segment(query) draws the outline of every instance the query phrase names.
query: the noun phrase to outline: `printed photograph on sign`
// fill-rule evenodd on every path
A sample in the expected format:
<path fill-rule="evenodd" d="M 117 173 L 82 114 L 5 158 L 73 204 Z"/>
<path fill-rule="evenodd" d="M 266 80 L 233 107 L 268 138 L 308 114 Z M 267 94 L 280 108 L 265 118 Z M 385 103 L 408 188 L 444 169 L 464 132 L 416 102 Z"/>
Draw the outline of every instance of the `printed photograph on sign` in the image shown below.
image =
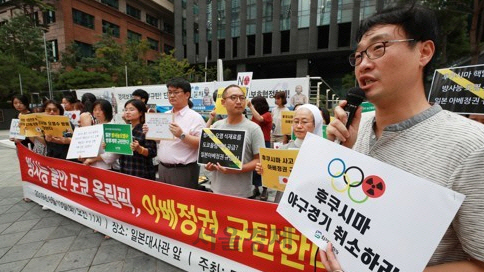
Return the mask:
<path fill-rule="evenodd" d="M 199 146 L 198 159 L 198 163 L 205 165 L 210 162 L 215 164 L 220 163 L 221 166 L 232 169 L 241 170 L 243 165 L 242 157 L 243 157 L 245 145 L 245 131 L 218 129 L 203 128 Z"/>
<path fill-rule="evenodd" d="M 146 134 L 146 139 L 155 140 L 172 140 L 175 138 L 171 132 L 169 128 L 170 124 L 174 122 L 174 114 L 170 113 L 146 113 L 145 116 L 145 123 L 148 127 L 148 131 Z"/>
<path fill-rule="evenodd" d="M 300 150 L 289 150 L 264 148 L 260 148 L 260 159 L 263 171 L 262 172 L 262 180 L 263 186 L 269 188 L 274 189 L 278 191 L 284 191 L 297 156 L 299 151 Z"/>
<path fill-rule="evenodd" d="M 132 131 L 131 124 L 103 124 L 104 134 L 103 132 L 104 139 L 105 145 L 106 143 L 105 152 L 108 152 L 127 155 L 133 155 L 133 151 L 131 149 L 130 145 L 132 142 Z"/>
<path fill-rule="evenodd" d="M 428 98 L 429 103 L 434 104 L 438 104 L 444 109 L 460 114 L 484 114 L 484 64 L 480 64 L 478 65 L 455 67 L 435 70 Z"/>

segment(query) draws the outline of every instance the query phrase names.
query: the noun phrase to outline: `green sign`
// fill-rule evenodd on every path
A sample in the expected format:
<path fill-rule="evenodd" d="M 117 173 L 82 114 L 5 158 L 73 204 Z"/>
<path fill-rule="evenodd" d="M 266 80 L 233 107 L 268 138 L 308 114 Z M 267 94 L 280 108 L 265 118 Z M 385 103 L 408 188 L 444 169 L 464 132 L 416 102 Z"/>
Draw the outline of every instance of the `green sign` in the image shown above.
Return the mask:
<path fill-rule="evenodd" d="M 103 124 L 104 134 L 104 141 L 106 145 L 105 150 L 107 152 L 122 154 L 127 155 L 133 155 L 133 151 L 131 150 L 130 145 L 132 143 L 132 139 L 131 124 Z"/>
<path fill-rule="evenodd" d="M 360 105 L 363 107 L 363 112 L 368 112 L 375 111 L 375 107 L 372 103 L 368 102 L 364 102 Z"/>
<path fill-rule="evenodd" d="M 327 125 L 323 125 L 322 128 L 323 134 L 323 138 L 327 139 Z"/>

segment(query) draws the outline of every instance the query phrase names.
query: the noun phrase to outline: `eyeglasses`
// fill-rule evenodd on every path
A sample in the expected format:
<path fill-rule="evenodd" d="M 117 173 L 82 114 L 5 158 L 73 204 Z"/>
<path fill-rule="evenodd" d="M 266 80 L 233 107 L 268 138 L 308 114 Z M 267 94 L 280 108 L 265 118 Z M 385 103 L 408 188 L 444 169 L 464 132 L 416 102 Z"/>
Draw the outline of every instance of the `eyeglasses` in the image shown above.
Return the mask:
<path fill-rule="evenodd" d="M 231 99 L 229 100 L 236 101 L 238 98 L 241 101 L 245 101 L 246 97 L 245 95 L 232 95 L 224 98 L 229 99 Z"/>
<path fill-rule="evenodd" d="M 173 96 L 171 95 L 175 96 L 181 93 L 183 93 L 183 91 L 169 91 L 167 92 L 168 96 Z"/>
<path fill-rule="evenodd" d="M 293 124 L 294 126 L 298 126 L 299 125 L 304 126 L 312 122 L 305 120 L 293 120 Z"/>
<path fill-rule="evenodd" d="M 398 40 L 392 40 L 377 42 L 368 46 L 365 50 L 359 52 L 355 52 L 350 55 L 349 58 L 349 62 L 352 67 L 357 66 L 362 62 L 363 58 L 363 53 L 365 53 L 368 58 L 372 60 L 380 58 L 380 57 L 384 56 L 387 44 L 388 43 L 406 42 L 415 41 L 414 39 L 402 39 Z"/>

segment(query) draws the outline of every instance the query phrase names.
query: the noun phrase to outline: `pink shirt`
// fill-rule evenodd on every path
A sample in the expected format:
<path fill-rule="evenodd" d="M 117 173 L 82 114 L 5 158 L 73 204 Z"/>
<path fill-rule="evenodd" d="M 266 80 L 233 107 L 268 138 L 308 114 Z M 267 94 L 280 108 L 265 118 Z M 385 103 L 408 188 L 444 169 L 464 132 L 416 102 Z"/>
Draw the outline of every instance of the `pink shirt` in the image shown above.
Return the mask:
<path fill-rule="evenodd" d="M 174 140 L 161 140 L 159 144 L 157 156 L 162 163 L 169 164 L 186 164 L 196 162 L 198 157 L 198 148 L 193 148 L 176 137 Z M 174 114 L 175 123 L 180 126 L 185 134 L 199 137 L 203 128 L 205 127 L 205 122 L 201 115 L 186 106 L 181 110 Z"/>

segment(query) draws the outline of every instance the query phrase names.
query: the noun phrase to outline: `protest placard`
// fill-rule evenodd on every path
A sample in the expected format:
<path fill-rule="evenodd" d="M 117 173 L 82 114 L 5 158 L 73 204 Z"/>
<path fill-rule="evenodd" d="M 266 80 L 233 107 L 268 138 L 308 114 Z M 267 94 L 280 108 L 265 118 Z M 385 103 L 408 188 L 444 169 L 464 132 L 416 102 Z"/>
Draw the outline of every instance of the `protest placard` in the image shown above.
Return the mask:
<path fill-rule="evenodd" d="M 132 133 L 131 124 L 103 124 L 104 132 L 104 141 L 106 145 L 105 150 L 107 152 L 128 155 L 133 155 L 133 151 L 131 150 L 130 145 L 132 142 Z"/>
<path fill-rule="evenodd" d="M 423 271 L 463 201 L 465 196 L 387 164 L 312 134 L 308 133 L 301 148 L 277 211 L 299 230 L 303 234 L 322 249 L 326 249 L 328 241 L 332 243 L 338 260 L 344 271 Z"/>
<path fill-rule="evenodd" d="M 250 88 L 252 81 L 253 72 L 239 72 L 237 75 L 237 85 L 244 87 L 248 90 L 250 90 Z"/>
<path fill-rule="evenodd" d="M 217 94 L 216 107 L 216 114 L 223 115 L 227 115 L 227 113 L 226 108 L 222 105 L 223 93 L 225 87 L 220 87 L 222 88 L 218 88 Z M 245 96 L 246 95 L 247 97 L 247 91 L 245 87 L 241 87 L 242 90 Z M 245 108 L 247 100 L 247 98 L 245 101 L 241 101 L 242 105 L 243 103 Z"/>
<path fill-rule="evenodd" d="M 461 114 L 484 114 L 484 64 L 470 66 L 456 67 L 435 70 L 429 95 L 428 102 L 438 104 L 444 109 Z"/>
<path fill-rule="evenodd" d="M 42 128 L 44 135 L 50 135 L 54 137 L 65 137 L 66 133 L 72 133 L 73 131 L 71 125 L 67 116 L 54 115 L 42 114 L 36 114 L 39 126 Z"/>
<path fill-rule="evenodd" d="M 77 128 L 79 125 L 80 115 L 80 111 L 65 111 L 64 114 L 64 116 L 67 116 L 72 124 Z"/>
<path fill-rule="evenodd" d="M 23 114 L 19 116 L 20 122 L 20 134 L 26 137 L 38 137 L 43 136 L 42 129 L 39 124 L 37 117 L 37 116 L 41 114 Z"/>
<path fill-rule="evenodd" d="M 20 120 L 18 119 L 12 119 L 11 122 L 9 136 L 10 139 L 15 139 L 24 140 L 25 138 L 25 136 L 20 134 L 20 125 L 19 127 Z"/>
<path fill-rule="evenodd" d="M 146 113 L 145 116 L 145 123 L 148 127 L 148 131 L 146 134 L 146 139 L 155 140 L 173 140 L 174 137 L 169 128 L 170 123 L 174 123 L 174 115 L 171 113 Z"/>
<path fill-rule="evenodd" d="M 79 127 L 74 130 L 73 136 L 70 143 L 68 153 L 66 158 L 68 159 L 87 158 L 96 157 L 99 153 L 103 135 L 103 125 L 100 124 L 96 125 L 83 127 Z"/>
<path fill-rule="evenodd" d="M 281 120 L 281 133 L 284 135 L 291 135 L 292 131 L 292 126 L 293 120 L 295 113 L 294 111 L 282 111 L 281 114 L 282 119 Z"/>
<path fill-rule="evenodd" d="M 261 165 L 263 170 L 262 174 L 262 178 L 263 186 L 280 191 L 284 191 L 287 183 L 295 161 L 298 154 L 299 150 L 276 149 L 264 148 L 260 148 L 260 154 Z"/>
<path fill-rule="evenodd" d="M 245 131 L 218 129 L 203 128 L 199 146 L 198 163 L 201 164 L 207 164 L 208 162 L 217 163 L 225 167 L 233 169 L 241 170 L 243 165 L 242 161 L 245 145 Z"/>

